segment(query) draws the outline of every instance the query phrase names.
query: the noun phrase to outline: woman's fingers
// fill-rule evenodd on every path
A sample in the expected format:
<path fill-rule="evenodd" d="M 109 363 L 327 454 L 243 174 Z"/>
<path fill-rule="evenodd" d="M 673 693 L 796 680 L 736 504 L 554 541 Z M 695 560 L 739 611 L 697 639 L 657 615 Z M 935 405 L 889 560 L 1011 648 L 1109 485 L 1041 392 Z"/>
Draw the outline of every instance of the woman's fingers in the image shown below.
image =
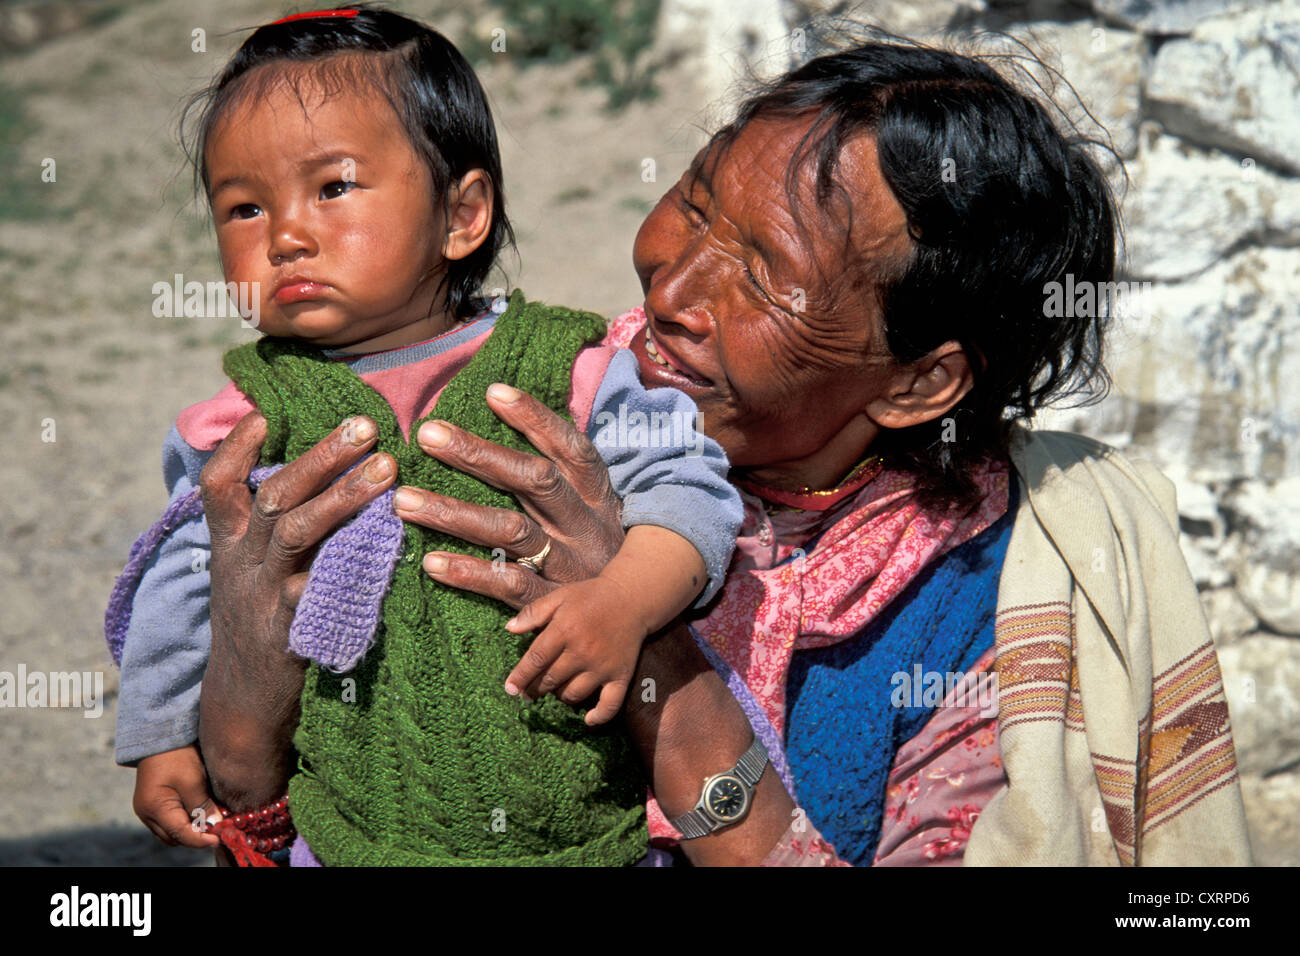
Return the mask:
<path fill-rule="evenodd" d="M 448 465 L 514 495 L 532 517 L 552 527 L 572 527 L 575 515 L 589 510 L 557 465 L 544 457 L 507 448 L 466 432 L 446 422 L 426 422 L 418 431 L 417 440 L 424 451 Z"/>
<path fill-rule="evenodd" d="M 486 394 L 489 405 L 500 419 L 522 433 L 539 452 L 553 462 L 561 474 L 583 500 L 593 506 L 606 500 L 612 493 L 606 469 L 593 443 L 575 427 L 534 397 L 505 384 L 498 383 L 489 387 Z"/>
<path fill-rule="evenodd" d="M 378 430 L 370 419 L 360 416 L 345 421 L 323 440 L 263 482 L 254 497 L 244 547 L 259 555 L 267 550 L 273 535 L 277 533 L 311 537 L 311 528 L 282 529 L 281 519 L 304 503 L 315 498 L 336 479 L 364 457 L 376 440 Z M 371 498 L 353 495 L 349 502 L 358 508 Z M 313 546 L 333 528 L 332 524 L 322 529 L 322 534 L 306 546 Z M 363 491 L 374 490 L 373 497 L 382 492 L 382 486 L 375 491 L 373 483 L 360 486 Z M 359 486 L 352 482 L 349 491 L 356 492 Z"/>
<path fill-rule="evenodd" d="M 265 552 L 264 565 L 268 572 L 277 576 L 296 572 L 303 562 L 303 557 L 320 543 L 338 526 L 390 487 L 396 476 L 396 465 L 390 455 L 380 453 L 374 455 L 362 466 L 300 505 L 283 514 L 276 520 Z M 266 481 L 263 487 L 281 475 L 282 471 Z"/>
<path fill-rule="evenodd" d="M 299 604 L 308 582 L 309 577 L 308 572 L 303 571 L 286 578 L 280 586 L 279 599 L 270 617 L 270 623 L 274 633 L 288 636 Z"/>
<path fill-rule="evenodd" d="M 266 434 L 266 421 L 255 411 L 240 421 L 217 449 L 201 473 L 200 484 L 206 519 L 211 530 L 214 550 L 220 550 L 228 540 L 242 538 L 241 545 L 255 553 L 263 552 L 269 540 L 278 516 L 316 494 L 338 475 L 357 462 L 374 442 L 376 435 L 374 424 L 364 417 L 349 419 L 315 447 L 263 483 L 255 499 L 247 489 L 247 479 L 259 456 Z"/>
<path fill-rule="evenodd" d="M 517 610 L 557 587 L 517 563 L 497 560 L 489 561 L 475 557 L 444 552 L 430 552 L 424 559 L 423 567 L 430 577 L 442 584 L 480 594 L 500 601 Z"/>
<path fill-rule="evenodd" d="M 252 413 L 243 418 L 220 444 L 202 470 L 200 477 L 200 487 L 206 521 L 209 527 L 213 552 L 220 552 L 233 539 L 239 539 L 247 526 L 252 495 L 247 486 L 247 480 L 258 459 L 266 433 L 266 421 L 260 414 Z"/>
<path fill-rule="evenodd" d="M 309 576 L 307 572 L 301 572 L 287 578 L 281 588 L 280 597 L 280 606 L 291 612 L 295 611 L 305 590 Z"/>
<path fill-rule="evenodd" d="M 552 581 L 570 582 L 588 579 L 604 567 L 622 542 L 621 503 L 610 488 L 606 466 L 585 436 L 537 400 L 508 386 L 494 385 L 489 390 L 488 402 L 503 420 L 524 432 L 542 453 L 525 453 L 500 446 L 441 421 L 425 422 L 415 437 L 423 450 L 443 463 L 516 496 L 523 509 L 523 515 L 503 509 L 482 508 L 414 489 L 403 488 L 403 506 L 397 512 L 405 519 L 493 549 L 501 548 L 516 558 L 546 554 L 540 574 Z M 495 593 L 497 587 L 479 593 Z"/>
<path fill-rule="evenodd" d="M 402 519 L 484 547 L 500 548 L 517 557 L 525 557 L 539 554 L 551 539 L 537 522 L 524 513 L 473 504 L 413 487 L 404 486 L 398 490 L 395 502 L 395 512 Z"/>

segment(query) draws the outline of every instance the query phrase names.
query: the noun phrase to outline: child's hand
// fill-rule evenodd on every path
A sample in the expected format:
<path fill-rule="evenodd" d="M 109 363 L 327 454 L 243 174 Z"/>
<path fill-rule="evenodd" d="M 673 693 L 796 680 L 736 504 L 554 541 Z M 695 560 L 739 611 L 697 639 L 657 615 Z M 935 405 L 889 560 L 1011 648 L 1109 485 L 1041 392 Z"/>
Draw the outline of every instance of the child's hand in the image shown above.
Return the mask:
<path fill-rule="evenodd" d="M 138 764 L 133 800 L 133 811 L 158 839 L 168 846 L 182 845 L 198 849 L 219 845 L 219 837 L 203 830 L 203 823 L 216 809 L 208 790 L 206 773 L 197 746 L 191 745 L 141 759 Z M 196 817 L 193 811 L 197 809 L 201 813 Z"/>
<path fill-rule="evenodd" d="M 600 576 L 582 582 L 563 586 L 524 607 L 506 628 L 514 634 L 544 627 L 506 680 L 506 692 L 533 698 L 555 691 L 564 702 L 575 706 L 600 690 L 599 703 L 585 715 L 589 727 L 607 722 L 619 713 L 644 640 L 650 631 L 626 588 Z"/>

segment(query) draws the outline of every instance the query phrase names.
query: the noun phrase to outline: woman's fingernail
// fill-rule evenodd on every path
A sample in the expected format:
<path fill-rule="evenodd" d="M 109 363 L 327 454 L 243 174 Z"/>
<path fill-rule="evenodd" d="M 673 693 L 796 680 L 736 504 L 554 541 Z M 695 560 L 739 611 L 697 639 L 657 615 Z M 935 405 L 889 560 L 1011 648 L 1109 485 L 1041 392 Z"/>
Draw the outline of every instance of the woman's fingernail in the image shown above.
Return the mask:
<path fill-rule="evenodd" d="M 519 689 L 513 682 L 507 682 L 505 685 L 505 690 L 508 695 L 515 696 L 519 695 Z"/>
<path fill-rule="evenodd" d="M 443 424 L 436 422 L 428 422 L 421 427 L 418 436 L 421 444 L 436 448 L 444 447 L 449 443 L 451 436 L 449 429 Z"/>
<path fill-rule="evenodd" d="M 394 502 L 397 509 L 409 511 L 416 511 L 423 505 L 423 497 L 418 491 L 403 487 L 396 492 Z"/>
<path fill-rule="evenodd" d="M 364 468 L 364 476 L 373 483 L 379 483 L 387 479 L 392 473 L 391 461 L 385 456 L 376 456 L 371 458 Z"/>
<path fill-rule="evenodd" d="M 343 424 L 343 434 L 344 440 L 354 445 L 363 445 L 372 439 L 376 433 L 375 424 L 368 419 L 358 416 L 347 419 Z"/>
<path fill-rule="evenodd" d="M 487 390 L 487 395 L 507 404 L 515 402 L 520 397 L 521 393 L 519 390 L 501 383 L 494 383 Z"/>
<path fill-rule="evenodd" d="M 437 553 L 429 553 L 425 558 L 422 565 L 428 574 L 441 574 L 446 572 L 449 567 L 449 559 L 445 554 Z"/>

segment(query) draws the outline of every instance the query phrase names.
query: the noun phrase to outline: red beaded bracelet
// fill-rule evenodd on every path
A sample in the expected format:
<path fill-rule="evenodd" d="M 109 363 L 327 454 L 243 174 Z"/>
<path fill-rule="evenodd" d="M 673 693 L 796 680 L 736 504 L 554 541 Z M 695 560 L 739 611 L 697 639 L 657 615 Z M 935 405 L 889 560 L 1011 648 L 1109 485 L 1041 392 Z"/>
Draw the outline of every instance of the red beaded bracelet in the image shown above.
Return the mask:
<path fill-rule="evenodd" d="M 277 866 L 267 854 L 283 849 L 296 834 L 288 807 L 287 793 L 274 803 L 256 810 L 232 815 L 228 809 L 218 806 L 222 820 L 207 825 L 208 831 L 216 834 L 231 853 L 239 866 Z"/>

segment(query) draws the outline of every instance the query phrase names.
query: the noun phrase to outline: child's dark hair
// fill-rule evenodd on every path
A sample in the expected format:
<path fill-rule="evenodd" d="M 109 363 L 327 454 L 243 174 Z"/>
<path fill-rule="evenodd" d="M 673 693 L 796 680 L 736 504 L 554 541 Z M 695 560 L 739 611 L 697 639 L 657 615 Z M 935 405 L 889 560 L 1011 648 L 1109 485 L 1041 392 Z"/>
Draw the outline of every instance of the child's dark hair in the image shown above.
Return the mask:
<path fill-rule="evenodd" d="M 233 106 L 287 80 L 275 71 L 254 72 L 257 68 L 271 63 L 304 64 L 329 96 L 367 83 L 387 99 L 432 175 L 434 195 L 445 203 L 450 186 L 472 169 L 484 169 L 494 189 L 493 217 L 489 234 L 481 246 L 464 259 L 450 261 L 443 281 L 447 310 L 461 319 L 479 313 L 485 306 L 478 292 L 502 248 L 515 245 L 513 231 L 506 214 L 498 143 L 487 97 L 474 71 L 452 43 L 436 31 L 405 16 L 364 3 L 338 9 L 347 14 L 306 17 L 260 26 L 241 46 L 214 82 L 191 99 L 181 117 L 181 141 L 194 168 L 194 188 L 210 199 L 210 184 L 205 155 L 206 145 L 221 116 Z M 198 109 L 194 132 L 190 135 L 191 115 Z M 352 58 L 345 54 L 379 54 Z"/>
<path fill-rule="evenodd" d="M 845 188 L 836 181 L 841 147 L 855 134 L 874 137 L 881 173 L 907 216 L 913 247 L 906 260 L 886 268 L 877 286 L 888 347 L 898 361 L 912 362 L 948 340 L 958 341 L 972 361 L 975 383 L 970 393 L 942 419 L 885 434 L 875 444 L 893 465 L 913 472 L 925 497 L 933 502 L 967 504 L 978 496 L 970 471 L 979 461 L 1007 458 L 1013 421 L 1032 418 L 1042 406 L 1069 395 L 1092 400 L 1104 395 L 1110 382 L 1103 361 L 1104 336 L 1111 317 L 1104 309 L 1074 320 L 1045 318 L 1045 285 L 1072 277 L 1078 284 L 1113 282 L 1119 220 L 1110 187 L 1091 150 L 1110 147 L 1071 128 L 1058 128 L 1044 103 L 1017 88 L 987 62 L 871 30 L 869 39 L 847 50 L 818 58 L 762 87 L 741 105 L 737 118 L 713 137 L 725 147 L 754 119 L 819 114 L 787 169 L 787 191 L 796 197 L 796 176 L 806 161 L 815 168 L 818 199 L 824 204 Z M 957 175 L 942 177 L 946 165 Z"/>

